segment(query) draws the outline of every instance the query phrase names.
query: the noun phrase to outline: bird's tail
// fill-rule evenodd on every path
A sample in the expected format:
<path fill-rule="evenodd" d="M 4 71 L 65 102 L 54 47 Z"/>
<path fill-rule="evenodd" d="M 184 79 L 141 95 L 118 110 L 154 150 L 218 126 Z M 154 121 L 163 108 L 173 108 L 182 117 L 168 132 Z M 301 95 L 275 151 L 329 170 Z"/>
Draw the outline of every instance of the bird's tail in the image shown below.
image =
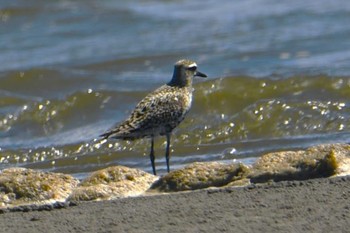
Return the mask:
<path fill-rule="evenodd" d="M 108 138 L 114 133 L 116 132 L 113 131 L 108 131 L 98 136 L 101 137 L 103 139 L 107 139 Z"/>

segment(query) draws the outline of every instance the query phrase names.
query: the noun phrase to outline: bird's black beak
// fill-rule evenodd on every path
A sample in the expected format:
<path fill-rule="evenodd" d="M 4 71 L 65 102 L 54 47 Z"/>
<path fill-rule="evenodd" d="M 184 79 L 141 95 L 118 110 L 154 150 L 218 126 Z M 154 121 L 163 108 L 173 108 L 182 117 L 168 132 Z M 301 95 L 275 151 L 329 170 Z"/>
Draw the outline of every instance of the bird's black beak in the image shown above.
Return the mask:
<path fill-rule="evenodd" d="M 207 77 L 207 75 L 198 71 L 196 71 L 194 76 L 197 76 L 205 78 Z"/>

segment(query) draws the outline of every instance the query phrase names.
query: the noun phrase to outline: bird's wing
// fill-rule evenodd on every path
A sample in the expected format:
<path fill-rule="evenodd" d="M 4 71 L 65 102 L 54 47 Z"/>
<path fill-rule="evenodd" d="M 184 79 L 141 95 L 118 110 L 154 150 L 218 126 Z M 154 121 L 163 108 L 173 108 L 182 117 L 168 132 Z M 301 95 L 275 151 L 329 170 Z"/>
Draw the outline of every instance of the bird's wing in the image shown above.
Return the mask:
<path fill-rule="evenodd" d="M 188 110 L 188 108 L 184 102 L 184 97 L 176 92 L 172 92 L 168 90 L 168 88 L 163 86 L 147 96 L 139 102 L 133 111 L 127 119 L 116 127 L 108 131 L 100 137 L 109 138 L 107 137 L 120 138 L 124 138 L 133 137 L 132 135 L 141 131 L 146 131 L 154 128 L 159 126 L 168 124 L 170 128 L 174 128 L 181 121 Z"/>

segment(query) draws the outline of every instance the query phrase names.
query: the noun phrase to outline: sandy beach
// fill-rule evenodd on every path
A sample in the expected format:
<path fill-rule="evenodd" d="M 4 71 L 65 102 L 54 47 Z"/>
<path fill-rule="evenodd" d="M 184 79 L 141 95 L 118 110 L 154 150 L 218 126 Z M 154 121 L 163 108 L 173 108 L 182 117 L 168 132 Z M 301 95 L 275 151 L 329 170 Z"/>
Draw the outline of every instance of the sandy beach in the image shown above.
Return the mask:
<path fill-rule="evenodd" d="M 0 232 L 120 232 L 349 232 L 350 222 L 350 176 L 345 177 L 313 179 L 304 181 L 289 181 L 235 188 L 210 189 L 188 192 L 151 196 L 128 198 L 111 201 L 76 203 L 78 204 L 64 208 L 47 211 L 9 212 L 0 215 Z"/>

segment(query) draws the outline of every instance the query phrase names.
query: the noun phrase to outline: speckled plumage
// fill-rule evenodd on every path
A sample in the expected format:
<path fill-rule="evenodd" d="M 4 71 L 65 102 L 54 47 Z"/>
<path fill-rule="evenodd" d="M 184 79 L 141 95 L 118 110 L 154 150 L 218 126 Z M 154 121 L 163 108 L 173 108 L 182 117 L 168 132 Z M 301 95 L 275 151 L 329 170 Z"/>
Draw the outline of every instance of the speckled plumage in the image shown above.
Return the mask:
<path fill-rule="evenodd" d="M 167 139 L 166 156 L 168 173 L 169 171 L 169 153 L 170 135 L 172 131 L 184 118 L 191 106 L 192 100 L 192 94 L 193 90 L 192 85 L 192 77 L 197 76 L 206 77 L 206 75 L 198 71 L 196 63 L 189 60 L 180 60 L 175 64 L 173 77 L 170 82 L 160 87 L 148 95 L 139 102 L 129 117 L 123 122 L 114 128 L 101 135 L 104 139 L 112 138 L 128 140 L 132 140 L 144 137 L 151 137 L 152 141 L 150 158 L 152 163 L 153 173 L 156 174 L 154 163 L 154 154 L 153 145 L 155 136 L 166 135 Z"/>

